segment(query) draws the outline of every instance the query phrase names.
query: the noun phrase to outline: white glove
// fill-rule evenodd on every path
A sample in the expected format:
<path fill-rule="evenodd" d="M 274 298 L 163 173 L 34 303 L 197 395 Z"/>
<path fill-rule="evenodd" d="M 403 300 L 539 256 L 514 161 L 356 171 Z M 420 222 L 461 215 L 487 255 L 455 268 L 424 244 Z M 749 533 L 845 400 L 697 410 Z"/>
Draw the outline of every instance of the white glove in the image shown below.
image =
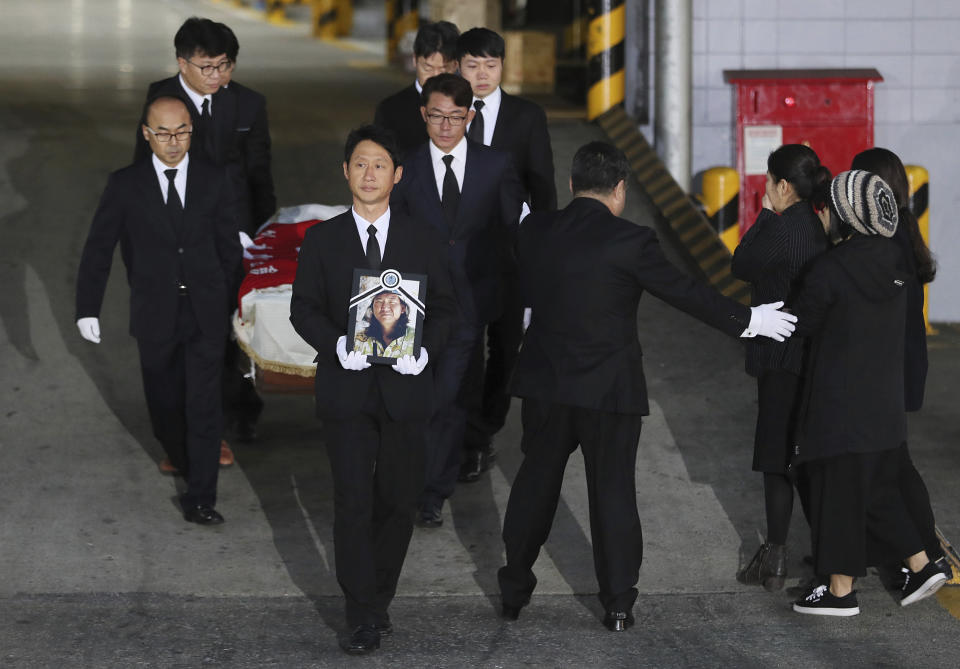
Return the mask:
<path fill-rule="evenodd" d="M 523 332 L 526 332 L 531 322 L 532 316 L 532 309 L 529 307 L 525 307 L 523 312 L 522 321 L 522 326 Z"/>
<path fill-rule="evenodd" d="M 336 352 L 341 365 L 345 370 L 358 371 L 371 367 L 370 363 L 366 361 L 366 356 L 354 351 L 346 352 L 346 336 L 340 336 L 337 341 Z"/>
<path fill-rule="evenodd" d="M 418 359 L 414 359 L 412 355 L 406 355 L 399 358 L 393 368 L 395 372 L 405 375 L 419 375 L 428 363 L 428 355 L 426 347 L 421 347 L 421 352 Z"/>
<path fill-rule="evenodd" d="M 101 337 L 99 319 L 95 317 L 83 317 L 76 321 L 77 326 L 81 335 L 84 339 L 94 343 L 100 343 Z"/>
<path fill-rule="evenodd" d="M 748 327 L 741 336 L 746 337 L 765 336 L 781 342 L 787 338 L 794 332 L 797 319 L 795 315 L 778 310 L 784 305 L 783 301 L 764 304 L 751 308 L 751 320 Z"/>

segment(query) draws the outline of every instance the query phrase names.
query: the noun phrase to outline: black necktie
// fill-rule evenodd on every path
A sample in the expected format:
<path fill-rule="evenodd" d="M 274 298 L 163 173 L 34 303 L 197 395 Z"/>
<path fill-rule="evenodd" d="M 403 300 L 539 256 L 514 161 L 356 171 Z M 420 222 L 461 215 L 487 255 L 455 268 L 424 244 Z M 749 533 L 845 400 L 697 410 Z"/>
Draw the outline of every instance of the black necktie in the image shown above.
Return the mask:
<path fill-rule="evenodd" d="M 371 224 L 367 227 L 368 237 L 366 247 L 366 254 L 369 267 L 375 271 L 380 269 L 381 261 L 381 250 L 376 236 L 377 230 L 375 226 Z"/>
<path fill-rule="evenodd" d="M 173 225 L 176 236 L 179 239 L 181 235 L 183 222 L 183 205 L 175 185 L 174 181 L 178 172 L 176 168 L 163 170 L 168 180 L 166 207 L 170 220 Z"/>
<path fill-rule="evenodd" d="M 468 138 L 480 144 L 484 144 L 484 118 L 481 111 L 485 104 L 483 100 L 475 100 L 474 105 L 476 113 L 468 131 Z"/>
<path fill-rule="evenodd" d="M 460 198 L 460 189 L 455 175 L 451 166 L 454 156 L 447 154 L 442 159 L 446 167 L 442 188 L 442 195 L 441 202 L 443 214 L 448 226 L 452 226 L 455 220 Z"/>
<path fill-rule="evenodd" d="M 179 194 L 174 183 L 178 170 L 174 168 L 164 170 L 164 173 L 168 180 L 168 184 L 166 206 L 170 212 L 178 215 L 182 213 L 183 207 Z"/>
<path fill-rule="evenodd" d="M 200 121 L 201 131 L 201 137 L 204 149 L 209 160 L 215 160 L 214 137 L 214 131 L 211 112 L 210 111 L 210 99 L 204 98 L 202 104 Z"/>

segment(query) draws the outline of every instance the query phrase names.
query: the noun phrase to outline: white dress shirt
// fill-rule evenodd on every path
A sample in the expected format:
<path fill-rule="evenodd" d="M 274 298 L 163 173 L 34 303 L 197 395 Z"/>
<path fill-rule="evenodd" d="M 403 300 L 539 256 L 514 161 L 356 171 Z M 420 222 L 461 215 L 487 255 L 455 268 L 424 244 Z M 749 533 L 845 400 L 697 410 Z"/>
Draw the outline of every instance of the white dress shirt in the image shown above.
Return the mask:
<path fill-rule="evenodd" d="M 448 153 L 454 156 L 451 167 L 457 181 L 459 190 L 462 192 L 465 172 L 465 164 L 467 153 L 467 141 L 465 137 Z M 439 195 L 442 201 L 443 183 L 446 172 L 446 165 L 443 161 L 443 158 L 446 154 L 431 141 L 429 144 L 430 153 Z"/>
<path fill-rule="evenodd" d="M 369 234 L 367 228 L 372 224 L 377 229 L 376 236 L 379 246 L 382 260 L 388 235 L 390 219 L 390 209 L 388 205 L 387 211 L 375 221 L 368 221 L 361 216 L 357 211 L 355 207 L 350 209 L 356 224 L 362 246 L 365 252 L 366 250 Z"/>
<path fill-rule="evenodd" d="M 494 91 L 482 99 L 484 103 L 483 108 L 477 113 L 482 114 L 484 121 L 484 132 L 483 143 L 487 146 L 491 146 L 494 133 L 497 121 L 502 98 L 501 90 L 499 86 Z M 481 98 L 473 97 L 474 102 Z M 470 109 L 475 109 L 472 105 Z"/>
<path fill-rule="evenodd" d="M 185 154 L 183 159 L 175 167 L 168 166 L 163 163 L 153 153 L 152 160 L 158 179 L 164 203 L 167 201 L 169 181 L 164 170 L 173 169 L 177 169 L 177 173 L 174 179 L 174 185 L 180 198 L 181 204 L 185 207 L 186 203 L 185 198 L 187 179 L 187 171 L 189 159 L 189 154 Z"/>
<path fill-rule="evenodd" d="M 185 91 L 192 102 L 194 103 L 198 113 L 202 113 L 202 105 L 204 99 L 208 100 L 208 110 L 212 117 L 212 94 L 201 95 L 188 86 L 181 73 L 179 76 L 178 74 L 180 85 Z"/>

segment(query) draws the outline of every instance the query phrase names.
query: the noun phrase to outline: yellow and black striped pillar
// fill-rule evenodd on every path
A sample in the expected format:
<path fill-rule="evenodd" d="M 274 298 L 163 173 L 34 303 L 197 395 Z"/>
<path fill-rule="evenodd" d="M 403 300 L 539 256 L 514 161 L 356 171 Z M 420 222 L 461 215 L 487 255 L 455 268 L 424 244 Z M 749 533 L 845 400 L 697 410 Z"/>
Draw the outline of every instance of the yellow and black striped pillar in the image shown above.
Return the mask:
<path fill-rule="evenodd" d="M 353 5 L 352 0 L 336 0 L 337 15 L 336 24 L 336 31 L 338 36 L 343 37 L 347 37 L 351 34 L 353 25 Z"/>
<path fill-rule="evenodd" d="M 277 23 L 282 22 L 285 18 L 285 10 L 287 2 L 284 0 L 268 0 L 265 6 L 266 16 L 267 20 L 273 23 Z"/>
<path fill-rule="evenodd" d="M 589 0 L 587 7 L 588 20 L 587 39 L 587 119 L 592 121 L 625 100 L 625 43 L 626 9 L 624 0 Z"/>
<path fill-rule="evenodd" d="M 419 16 L 417 0 L 386 0 L 385 8 L 387 27 L 387 60 L 394 60 L 399 57 L 398 46 L 403 36 L 409 32 L 419 30 Z"/>
<path fill-rule="evenodd" d="M 714 167 L 705 171 L 702 186 L 703 192 L 699 199 L 704 207 L 704 212 L 711 225 L 723 243 L 731 253 L 736 249 L 740 238 L 738 222 L 739 192 L 739 173 L 731 167 Z"/>
<path fill-rule="evenodd" d="M 313 0 L 312 9 L 313 36 L 323 39 L 336 39 L 338 31 L 338 0 Z"/>
<path fill-rule="evenodd" d="M 929 173 L 925 168 L 915 165 L 905 165 L 908 184 L 909 200 L 909 209 L 917 219 L 922 238 L 929 248 L 930 243 L 929 230 Z M 928 314 L 929 306 L 929 283 L 924 288 L 924 303 L 923 310 L 927 333 L 936 335 L 936 330 L 931 327 Z"/>

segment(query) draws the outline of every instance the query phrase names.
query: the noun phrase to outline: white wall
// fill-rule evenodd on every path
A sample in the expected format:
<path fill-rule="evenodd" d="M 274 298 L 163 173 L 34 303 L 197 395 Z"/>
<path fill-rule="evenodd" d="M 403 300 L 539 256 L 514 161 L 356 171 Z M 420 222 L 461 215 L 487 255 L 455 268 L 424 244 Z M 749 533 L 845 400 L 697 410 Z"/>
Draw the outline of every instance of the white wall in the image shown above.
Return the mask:
<path fill-rule="evenodd" d="M 733 87 L 722 80 L 724 69 L 876 67 L 885 79 L 875 87 L 875 143 L 895 151 L 907 163 L 922 165 L 930 172 L 931 246 L 939 261 L 939 274 L 930 291 L 930 318 L 936 321 L 960 322 L 960 122 L 960 0 L 693 0 L 693 173 L 715 165 L 735 165 L 736 138 Z"/>

